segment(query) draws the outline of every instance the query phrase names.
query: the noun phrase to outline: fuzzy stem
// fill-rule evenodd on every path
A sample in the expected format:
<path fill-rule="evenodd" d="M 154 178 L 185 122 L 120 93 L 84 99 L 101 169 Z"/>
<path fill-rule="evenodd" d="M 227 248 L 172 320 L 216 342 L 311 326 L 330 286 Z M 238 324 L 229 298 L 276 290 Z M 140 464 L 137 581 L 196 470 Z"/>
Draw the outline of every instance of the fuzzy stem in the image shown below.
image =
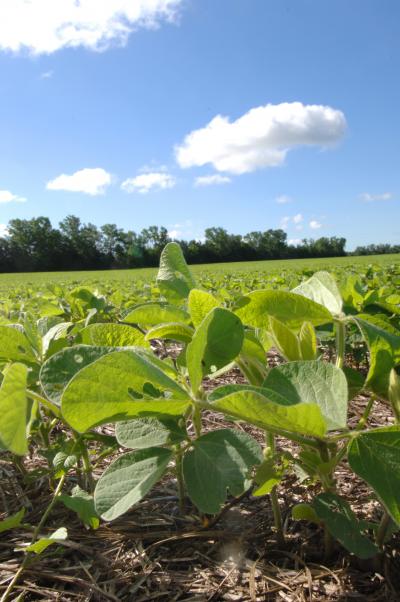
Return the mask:
<path fill-rule="evenodd" d="M 336 321 L 335 325 L 336 331 L 336 366 L 341 369 L 343 368 L 345 355 L 345 344 L 346 330 L 345 323 L 341 321 Z"/>
<path fill-rule="evenodd" d="M 277 492 L 277 486 L 274 486 L 270 493 L 270 498 L 273 512 L 275 529 L 276 531 L 276 537 L 278 546 L 285 546 L 285 538 L 283 528 L 283 523 L 282 518 Z M 273 454 L 275 451 L 275 439 L 273 434 L 269 432 L 266 432 L 266 444 L 270 449 Z"/>
<path fill-rule="evenodd" d="M 388 513 L 385 511 L 381 519 L 380 523 L 376 537 L 376 543 L 379 548 L 382 549 L 385 541 L 386 534 L 391 522 L 391 519 Z"/>
<path fill-rule="evenodd" d="M 185 511 L 185 491 L 183 475 L 182 455 L 182 450 L 180 446 L 175 446 L 175 463 L 177 483 L 178 488 L 179 504 L 179 510 L 182 515 Z"/>

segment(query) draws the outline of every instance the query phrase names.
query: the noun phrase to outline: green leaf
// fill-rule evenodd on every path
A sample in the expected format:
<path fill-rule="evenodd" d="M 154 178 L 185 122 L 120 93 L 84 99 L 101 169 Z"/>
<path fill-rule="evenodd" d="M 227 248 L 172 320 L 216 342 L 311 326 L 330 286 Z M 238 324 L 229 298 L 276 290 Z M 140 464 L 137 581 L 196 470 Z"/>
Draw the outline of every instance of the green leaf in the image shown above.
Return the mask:
<path fill-rule="evenodd" d="M 96 512 L 105 520 L 110 521 L 122 515 L 145 496 L 166 471 L 173 454 L 169 449 L 155 447 L 147 449 L 130 452 L 121 456 L 108 467 L 98 481 L 94 496 Z"/>
<path fill-rule="evenodd" d="M 265 396 L 264 391 L 260 387 L 259 392 L 248 390 L 235 392 L 212 403 L 214 409 L 248 422 L 265 430 L 272 428 L 317 437 L 323 437 L 326 432 L 326 424 L 318 404 L 312 403 L 298 403 L 294 405 L 282 405 L 270 400 Z"/>
<path fill-rule="evenodd" d="M 297 286 L 292 292 L 303 296 L 325 307 L 332 314 L 336 316 L 340 315 L 342 312 L 343 301 L 336 282 L 332 275 L 325 271 L 319 271 L 306 281 Z"/>
<path fill-rule="evenodd" d="M 165 246 L 161 254 L 159 271 L 157 277 L 157 283 L 162 294 L 169 300 L 173 302 L 178 302 L 187 298 L 191 289 L 195 287 L 195 282 L 185 261 L 181 248 L 178 243 L 172 242 Z"/>
<path fill-rule="evenodd" d="M 349 504 L 342 498 L 332 493 L 322 493 L 315 498 L 313 502 L 313 507 L 318 516 L 324 523 L 331 534 L 350 552 L 362 559 L 373 558 L 379 551 L 375 545 L 362 531 L 362 523 L 358 521 Z"/>
<path fill-rule="evenodd" d="M 182 309 L 170 304 L 150 302 L 150 303 L 141 304 L 133 308 L 123 319 L 124 322 L 139 324 L 144 327 L 148 327 L 155 326 L 162 323 L 175 322 L 187 323 L 190 322 L 190 317 L 188 313 Z"/>
<path fill-rule="evenodd" d="M 309 504 L 305 503 L 300 503 L 295 505 L 292 509 L 292 518 L 295 520 L 304 520 L 319 525 L 321 522 L 316 512 L 313 507 Z"/>
<path fill-rule="evenodd" d="M 342 367 L 347 381 L 348 387 L 348 397 L 349 401 L 353 399 L 357 395 L 361 392 L 364 387 L 365 381 L 365 376 L 360 372 L 348 366 Z"/>
<path fill-rule="evenodd" d="M 23 507 L 21 510 L 14 514 L 0 521 L 0 533 L 13 529 L 20 526 L 24 517 L 25 513 L 25 509 Z"/>
<path fill-rule="evenodd" d="M 400 526 L 400 426 L 394 426 L 375 430 L 368 433 L 358 435 L 350 442 L 348 450 L 348 460 L 352 470 L 370 485 L 396 524 Z"/>
<path fill-rule="evenodd" d="M 329 430 L 345 428 L 347 423 L 348 388 L 346 378 L 343 372 L 332 364 L 318 361 L 303 361 L 299 362 L 292 362 L 273 368 L 268 374 L 263 384 L 263 389 L 268 389 L 268 397 L 277 401 L 284 399 L 286 403 L 294 404 L 303 402 L 317 404 L 320 408 L 325 419 Z"/>
<path fill-rule="evenodd" d="M 301 352 L 301 358 L 304 360 L 315 360 L 317 357 L 317 340 L 315 330 L 313 326 L 310 322 L 304 322 L 300 330 L 299 336 L 299 340 Z"/>
<path fill-rule="evenodd" d="M 332 322 L 332 315 L 325 307 L 301 295 L 290 292 L 275 290 L 258 290 L 250 293 L 239 300 L 237 308 L 235 312 L 241 319 L 244 324 L 258 328 L 268 328 L 269 315 L 284 323 L 287 327 L 297 330 L 301 327 L 304 321 L 308 321 L 315 325 L 320 325 Z"/>
<path fill-rule="evenodd" d="M 201 323 L 197 329 L 190 344 L 188 345 L 186 355 L 186 361 L 192 388 L 192 390 L 196 392 L 200 386 L 204 376 L 223 367 L 235 358 L 240 352 L 242 347 L 244 334 L 243 327 L 239 318 L 234 314 L 228 310 L 220 308 L 214 308 Z"/>
<path fill-rule="evenodd" d="M 188 307 L 193 324 L 197 328 L 210 311 L 215 308 L 219 306 L 219 304 L 215 297 L 208 292 L 197 289 L 190 290 L 188 301 Z"/>
<path fill-rule="evenodd" d="M 193 448 L 185 454 L 183 462 L 183 473 L 189 496 L 198 509 L 202 512 L 209 514 L 216 514 L 227 498 L 227 490 L 234 496 L 238 496 L 251 486 L 250 471 L 252 467 L 262 462 L 262 454 L 260 446 L 253 438 L 244 433 L 229 429 L 221 429 L 202 436 L 194 441 Z"/>
<path fill-rule="evenodd" d="M 28 402 L 26 393 L 28 369 L 24 364 L 16 363 L 5 368 L 3 372 L 4 376 L 0 389 L 0 443 L 3 448 L 17 455 L 22 455 L 26 454 L 28 450 L 27 433 L 27 424 L 29 419 L 28 412 Z"/>
<path fill-rule="evenodd" d="M 50 546 L 66 540 L 68 536 L 67 530 L 63 526 L 54 532 L 50 537 L 45 537 L 40 539 L 34 543 L 26 547 L 25 550 L 27 552 L 33 552 L 37 554 L 41 554 L 44 551 Z"/>
<path fill-rule="evenodd" d="M 383 398 L 388 399 L 388 395 L 390 372 L 400 361 L 400 337 L 388 332 L 364 319 L 357 317 L 354 319 L 358 325 L 367 343 L 370 353 L 370 365 L 369 370 L 365 384 L 375 393 Z"/>
<path fill-rule="evenodd" d="M 85 367 L 73 377 L 64 391 L 62 398 L 62 413 L 66 421 L 77 431 L 83 432 L 92 427 L 98 425 L 156 413 L 177 415 L 181 415 L 189 405 L 188 395 L 181 387 L 148 358 L 134 351 L 126 350 L 107 354 Z M 154 399 L 154 390 L 158 391 L 159 399 Z"/>
<path fill-rule="evenodd" d="M 48 330 L 42 338 L 42 356 L 49 356 L 58 351 L 64 346 L 65 346 L 69 343 L 66 338 L 69 330 L 73 324 L 72 322 L 62 322 L 56 324 Z"/>
<path fill-rule="evenodd" d="M 82 343 L 90 345 L 101 346 L 120 347 L 135 346 L 150 347 L 145 338 L 144 334 L 135 328 L 124 324 L 98 323 L 94 323 L 84 328 L 80 333 L 80 339 Z"/>
<path fill-rule="evenodd" d="M 73 488 L 71 494 L 73 495 L 61 494 L 57 499 L 59 500 L 69 509 L 76 513 L 84 525 L 92 529 L 97 529 L 100 522 L 94 506 L 94 497 L 82 489 L 78 485 Z"/>
<path fill-rule="evenodd" d="M 163 324 L 160 324 L 149 330 L 145 337 L 147 341 L 154 339 L 163 339 L 181 341 L 187 343 L 191 341 L 194 331 L 191 327 L 185 324 L 181 323 L 167 323 Z"/>
<path fill-rule="evenodd" d="M 64 349 L 50 357 L 42 366 L 39 377 L 45 395 L 55 404 L 60 405 L 62 393 L 69 382 L 75 374 L 88 365 L 105 355 L 114 351 L 114 347 L 100 347 L 84 345 L 76 345 L 76 346 Z"/>
<path fill-rule="evenodd" d="M 116 435 L 118 443 L 125 447 L 133 449 L 143 449 L 151 447 L 176 444 L 182 441 L 186 438 L 186 430 L 178 425 L 178 420 L 170 416 L 151 417 L 140 418 L 129 421 L 116 423 Z"/>
<path fill-rule="evenodd" d="M 14 325 L 0 325 L 0 362 L 5 362 L 9 361 L 22 362 L 30 364 L 36 362 L 36 357 L 26 336 L 19 328 Z"/>
<path fill-rule="evenodd" d="M 281 482 L 288 464 L 288 462 L 283 458 L 278 456 L 264 459 L 263 463 L 258 467 L 254 479 L 255 483 L 259 486 L 251 494 L 257 497 L 271 493 L 272 489 Z"/>
<path fill-rule="evenodd" d="M 278 350 L 285 359 L 289 361 L 302 360 L 299 340 L 295 333 L 290 330 L 286 325 L 271 316 L 269 317 L 270 331 L 274 343 Z"/>

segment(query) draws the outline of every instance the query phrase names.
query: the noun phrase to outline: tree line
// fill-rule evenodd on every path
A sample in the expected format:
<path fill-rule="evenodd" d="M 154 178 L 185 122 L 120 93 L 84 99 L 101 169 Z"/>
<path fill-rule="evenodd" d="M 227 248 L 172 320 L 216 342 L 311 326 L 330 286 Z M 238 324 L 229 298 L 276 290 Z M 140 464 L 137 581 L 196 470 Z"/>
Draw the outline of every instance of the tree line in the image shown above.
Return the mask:
<path fill-rule="evenodd" d="M 16 272 L 149 267 L 158 265 L 161 250 L 171 239 L 165 227 L 151 226 L 138 233 L 120 228 L 113 224 L 105 224 L 99 228 L 92 223 L 82 223 L 79 217 L 68 215 L 55 229 L 47 217 L 40 217 L 29 219 L 13 219 L 8 223 L 6 235 L 0 238 L 0 272 Z M 346 256 L 346 238 L 336 237 L 323 237 L 316 239 L 304 239 L 301 245 L 296 246 L 288 244 L 286 232 L 281 229 L 269 229 L 265 231 L 254 231 L 244 235 L 230 234 L 222 227 L 213 227 L 205 230 L 204 240 L 178 240 L 189 263 L 204 263 L 274 259 Z"/>

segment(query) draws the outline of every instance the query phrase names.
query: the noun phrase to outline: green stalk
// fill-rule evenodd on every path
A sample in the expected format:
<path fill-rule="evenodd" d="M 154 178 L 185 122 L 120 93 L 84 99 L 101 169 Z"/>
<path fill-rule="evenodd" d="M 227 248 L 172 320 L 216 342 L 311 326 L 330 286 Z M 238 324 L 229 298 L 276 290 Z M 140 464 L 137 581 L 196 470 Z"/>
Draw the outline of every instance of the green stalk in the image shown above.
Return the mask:
<path fill-rule="evenodd" d="M 58 497 L 60 494 L 65 481 L 66 475 L 64 474 L 60 479 L 51 501 L 44 513 L 39 523 L 33 532 L 30 546 L 34 544 L 38 538 L 39 534 L 45 523 L 56 502 Z M 0 600 L 0 602 L 7 602 L 13 590 L 27 566 L 28 566 L 33 555 L 32 553 L 27 553 L 21 565 L 3 594 Z"/>
<path fill-rule="evenodd" d="M 282 518 L 277 492 L 277 486 L 274 486 L 270 493 L 270 498 L 273 512 L 277 543 L 281 547 L 285 545 L 285 538 L 283 528 L 283 523 Z M 275 438 L 273 434 L 269 432 L 266 432 L 266 443 L 270 450 L 272 454 L 275 452 Z"/>
<path fill-rule="evenodd" d="M 345 344 L 346 330 L 345 323 L 339 320 L 335 322 L 336 334 L 336 366 L 341 369 L 343 368 L 345 355 Z"/>
<path fill-rule="evenodd" d="M 179 509 L 181 514 L 185 514 L 185 491 L 183 475 L 183 468 L 182 459 L 183 455 L 181 447 L 179 445 L 175 447 L 175 463 L 177 483 L 178 487 L 179 505 Z"/>
<path fill-rule="evenodd" d="M 201 409 L 198 404 L 195 404 L 194 407 L 192 416 L 193 424 L 195 432 L 197 438 L 201 436 L 202 425 L 201 418 Z"/>
<path fill-rule="evenodd" d="M 391 519 L 389 515 L 386 510 L 385 510 L 380 522 L 376 537 L 376 543 L 379 548 L 382 549 L 385 541 L 386 534 L 391 522 Z"/>

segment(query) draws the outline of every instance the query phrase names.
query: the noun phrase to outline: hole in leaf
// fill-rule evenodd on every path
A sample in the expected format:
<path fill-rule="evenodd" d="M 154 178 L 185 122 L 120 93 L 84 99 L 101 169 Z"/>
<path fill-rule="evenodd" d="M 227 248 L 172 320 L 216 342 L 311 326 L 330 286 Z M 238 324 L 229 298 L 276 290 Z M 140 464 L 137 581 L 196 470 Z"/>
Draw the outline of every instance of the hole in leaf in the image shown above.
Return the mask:
<path fill-rule="evenodd" d="M 75 354 L 74 357 L 75 362 L 79 364 L 83 362 L 83 356 L 78 354 Z"/>
<path fill-rule="evenodd" d="M 146 382 L 143 386 L 143 392 L 144 394 L 154 398 L 158 398 L 162 396 L 162 395 L 161 391 L 154 387 L 152 383 L 148 382 Z"/>
<path fill-rule="evenodd" d="M 143 395 L 139 392 L 131 388 L 128 388 L 128 394 L 134 399 L 143 399 Z"/>

